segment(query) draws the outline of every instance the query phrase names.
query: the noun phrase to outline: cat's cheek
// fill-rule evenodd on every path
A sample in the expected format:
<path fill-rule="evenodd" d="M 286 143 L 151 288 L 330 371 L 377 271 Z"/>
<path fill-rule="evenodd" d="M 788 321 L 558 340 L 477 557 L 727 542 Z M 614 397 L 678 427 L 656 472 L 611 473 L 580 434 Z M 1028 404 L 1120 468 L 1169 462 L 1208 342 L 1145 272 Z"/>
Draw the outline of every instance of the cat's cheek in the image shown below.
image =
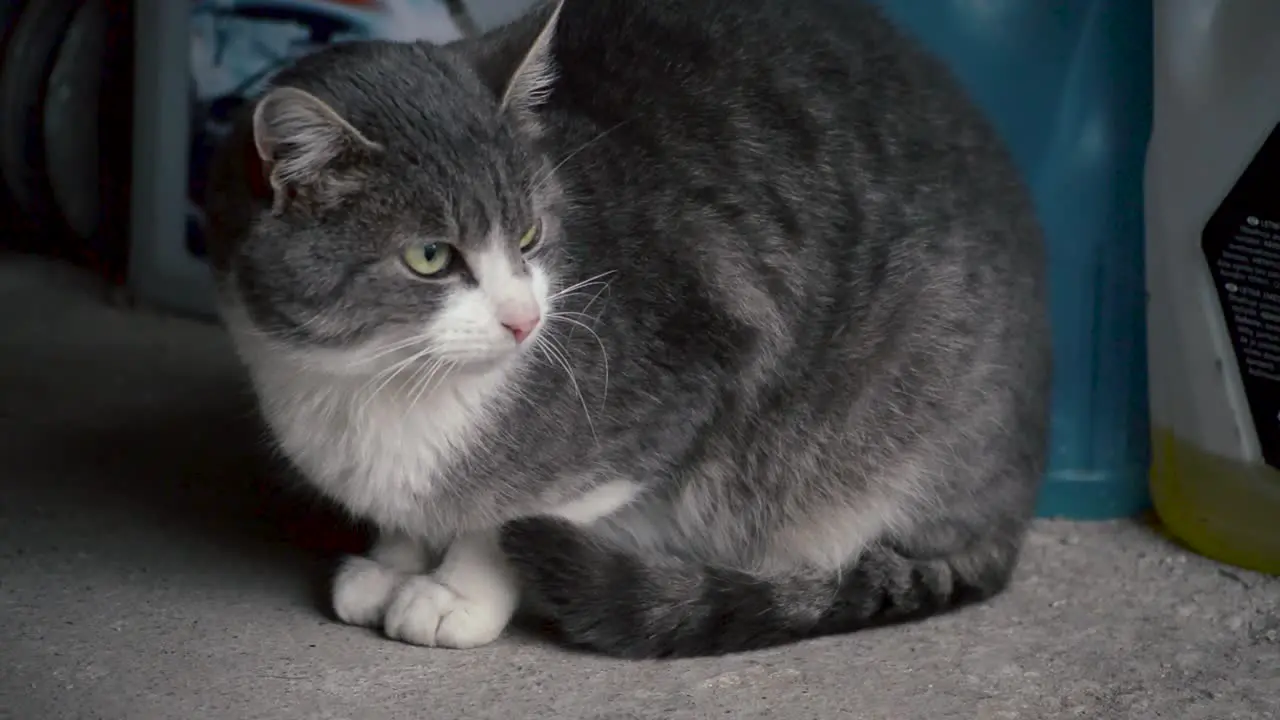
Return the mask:
<path fill-rule="evenodd" d="M 454 290 L 429 323 L 426 334 L 429 342 L 436 350 L 437 355 L 448 362 L 461 363 L 495 361 L 515 349 L 510 334 L 497 322 L 492 305 L 487 295 L 480 288 L 468 287 Z"/>
<path fill-rule="evenodd" d="M 529 264 L 530 280 L 532 292 L 542 318 L 547 318 L 552 311 L 550 294 L 552 283 L 552 278 L 549 272 L 540 264 L 532 260 Z"/>

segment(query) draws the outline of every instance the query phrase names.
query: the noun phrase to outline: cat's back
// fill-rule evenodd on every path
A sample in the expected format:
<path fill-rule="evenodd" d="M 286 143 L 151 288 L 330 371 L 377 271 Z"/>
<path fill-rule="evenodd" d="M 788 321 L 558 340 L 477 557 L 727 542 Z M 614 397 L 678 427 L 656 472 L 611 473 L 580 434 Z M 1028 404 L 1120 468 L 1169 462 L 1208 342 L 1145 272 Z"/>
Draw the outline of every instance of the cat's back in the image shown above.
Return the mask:
<path fill-rule="evenodd" d="M 856 72 L 849 62 L 874 61 L 874 56 L 892 55 L 910 47 L 871 3 L 857 0 L 567 0 L 556 30 L 556 52 L 562 74 L 578 77 L 612 78 L 610 85 L 652 91 L 654 84 L 685 91 L 714 87 L 717 74 L 726 76 L 750 69 L 768 68 L 771 79 L 778 80 L 832 61 Z M 645 102 L 644 94 L 634 99 Z"/>
<path fill-rule="evenodd" d="M 610 132 L 604 148 L 592 153 L 613 165 L 639 169 L 626 180 L 694 183 L 704 179 L 753 181 L 758 175 L 777 175 L 811 201 L 849 192 L 896 194 L 899 203 L 913 200 L 921 175 L 951 183 L 953 200 L 969 195 L 968 205 L 1003 206 L 1003 212 L 1029 213 L 1023 194 L 1006 190 L 1021 183 L 1008 154 L 989 122 L 947 67 L 866 0 L 566 0 L 554 40 L 558 80 L 545 108 L 562 155 L 572 152 L 598 132 Z M 831 169 L 824 178 L 809 173 L 813 168 Z"/>
<path fill-rule="evenodd" d="M 902 102 L 954 102 L 955 89 L 943 66 L 888 21 L 881 11 L 867 0 L 567 0 L 556 29 L 555 50 L 559 77 L 551 106 L 660 121 L 664 116 L 694 124 L 709 119 L 695 115 L 671 116 L 677 110 L 695 111 L 701 106 L 737 105 L 741 113 L 776 112 L 779 125 L 801 120 L 801 110 L 819 108 L 836 116 L 877 96 L 896 93 L 900 115 L 911 112 Z"/>

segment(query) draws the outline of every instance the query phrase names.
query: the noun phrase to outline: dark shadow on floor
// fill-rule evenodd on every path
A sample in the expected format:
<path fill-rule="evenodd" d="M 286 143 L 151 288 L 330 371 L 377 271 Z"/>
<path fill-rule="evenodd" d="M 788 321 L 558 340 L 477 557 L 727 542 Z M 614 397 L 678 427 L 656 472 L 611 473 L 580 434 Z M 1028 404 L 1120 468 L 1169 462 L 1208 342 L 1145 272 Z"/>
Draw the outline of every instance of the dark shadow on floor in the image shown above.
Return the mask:
<path fill-rule="evenodd" d="M 50 485 L 20 493 L 68 518 L 63 523 L 125 527 L 163 541 L 195 547 L 218 554 L 232 554 L 246 566 L 264 567 L 269 572 L 306 577 L 312 601 L 320 608 L 328 608 L 327 589 L 333 559 L 342 552 L 360 550 L 363 543 L 361 532 L 330 505 L 297 482 L 287 464 L 271 449 L 248 392 L 230 379 L 220 387 L 194 387 L 187 397 L 139 410 L 71 419 L 77 424 L 25 429 L 26 445 L 0 451 L 9 457 L 10 472 L 21 474 L 24 456 Z"/>

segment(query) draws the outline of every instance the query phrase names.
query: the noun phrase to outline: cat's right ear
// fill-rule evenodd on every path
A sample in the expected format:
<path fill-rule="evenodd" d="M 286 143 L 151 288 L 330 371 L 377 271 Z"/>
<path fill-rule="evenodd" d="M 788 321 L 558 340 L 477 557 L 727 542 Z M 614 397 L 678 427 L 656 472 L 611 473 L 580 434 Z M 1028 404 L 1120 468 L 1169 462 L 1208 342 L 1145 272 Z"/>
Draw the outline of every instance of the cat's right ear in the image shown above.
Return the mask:
<path fill-rule="evenodd" d="M 355 170 L 359 163 L 339 161 L 355 160 L 381 150 L 381 146 L 367 138 L 322 100 L 307 92 L 291 87 L 281 87 L 272 90 L 257 102 L 252 119 L 254 145 L 272 191 L 272 213 L 280 214 L 289 201 L 298 198 L 329 202 L 352 189 L 360 181 Z"/>

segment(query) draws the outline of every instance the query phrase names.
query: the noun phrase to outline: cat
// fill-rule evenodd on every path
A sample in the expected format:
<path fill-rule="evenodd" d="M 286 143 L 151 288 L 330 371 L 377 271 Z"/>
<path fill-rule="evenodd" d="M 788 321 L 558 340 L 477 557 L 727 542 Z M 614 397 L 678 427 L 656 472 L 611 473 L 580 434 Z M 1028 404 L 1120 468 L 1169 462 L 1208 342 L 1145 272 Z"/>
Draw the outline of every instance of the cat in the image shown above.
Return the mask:
<path fill-rule="evenodd" d="M 224 146 L 210 181 L 210 240 L 221 314 L 245 365 L 275 443 L 312 486 L 379 530 L 368 555 L 342 559 L 331 586 L 335 617 L 411 644 L 469 649 L 495 641 L 518 613 L 539 621 L 569 646 L 623 658 L 693 657 L 738 652 L 922 618 L 993 597 L 1008 585 L 1027 531 L 1045 462 L 1052 362 L 1042 236 L 1028 192 L 995 131 L 949 72 L 868 3 L 845 0 L 542 0 L 505 26 L 448 45 L 355 41 L 319 50 L 277 73 Z"/>

